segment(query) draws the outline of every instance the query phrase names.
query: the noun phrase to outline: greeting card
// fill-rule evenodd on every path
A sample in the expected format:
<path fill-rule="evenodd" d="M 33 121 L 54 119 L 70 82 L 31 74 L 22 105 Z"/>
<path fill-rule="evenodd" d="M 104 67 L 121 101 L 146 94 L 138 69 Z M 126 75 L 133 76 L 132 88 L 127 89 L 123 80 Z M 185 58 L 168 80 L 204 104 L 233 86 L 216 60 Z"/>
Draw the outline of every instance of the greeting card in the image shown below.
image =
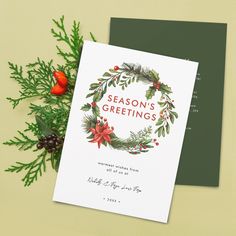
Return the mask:
<path fill-rule="evenodd" d="M 198 64 L 195 62 L 118 47 L 93 42 L 85 41 L 83 48 L 64 144 L 53 200 L 85 207 L 93 208 L 136 217 L 163 222 L 167 222 L 179 159 L 183 141 Z"/>
<path fill-rule="evenodd" d="M 187 125 L 176 181 L 177 184 L 182 184 L 208 186 L 219 186 L 219 180 L 220 158 L 221 136 L 223 101 L 224 75 L 225 63 L 226 38 L 227 24 L 220 23 L 155 20 L 112 18 L 110 29 L 110 44 L 155 53 L 191 60 L 198 61 L 199 65 L 198 73 L 192 98 L 191 107 Z"/>

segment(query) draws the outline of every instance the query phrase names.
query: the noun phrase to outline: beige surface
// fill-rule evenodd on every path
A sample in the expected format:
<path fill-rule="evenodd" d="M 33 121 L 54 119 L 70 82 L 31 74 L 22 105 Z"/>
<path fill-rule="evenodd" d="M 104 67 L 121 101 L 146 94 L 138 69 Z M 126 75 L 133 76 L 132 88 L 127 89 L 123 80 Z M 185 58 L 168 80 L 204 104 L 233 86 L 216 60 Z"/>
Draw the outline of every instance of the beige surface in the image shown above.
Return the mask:
<path fill-rule="evenodd" d="M 23 65 L 34 60 L 37 56 L 46 59 L 53 58 L 57 59 L 54 39 L 50 36 L 51 18 L 57 18 L 64 14 L 67 22 L 71 23 L 74 19 L 80 19 L 83 32 L 87 37 L 89 30 L 93 32 L 99 41 L 108 43 L 109 31 L 109 20 L 111 16 L 138 18 L 221 22 L 228 22 L 227 54 L 223 124 L 220 187 L 216 188 L 177 186 L 175 190 L 169 223 L 167 225 L 99 211 L 61 204 L 51 202 L 56 174 L 49 168 L 46 174 L 36 183 L 29 188 L 24 188 L 20 180 L 21 176 L 3 172 L 3 170 L 16 161 L 24 161 L 32 159 L 32 152 L 20 152 L 13 148 L 1 145 L 0 174 L 0 235 L 8 236 L 17 235 L 54 235 L 61 236 L 67 235 L 71 236 L 122 235 L 140 235 L 150 236 L 154 235 L 209 236 L 229 236 L 236 235 L 236 180 L 235 135 L 234 115 L 236 94 L 234 96 L 235 80 L 236 48 L 236 0 L 183 0 L 173 1 L 167 0 L 163 1 L 159 0 L 133 1 L 128 0 L 112 1 L 50 1 L 0 0 L 0 58 L 1 84 L 0 88 L 1 120 L 0 124 L 1 142 L 14 136 L 17 129 L 23 129 L 27 111 L 27 103 L 23 103 L 14 111 L 4 98 L 8 96 L 16 96 L 18 89 L 17 84 L 9 78 L 9 73 L 7 61 L 12 61 Z"/>

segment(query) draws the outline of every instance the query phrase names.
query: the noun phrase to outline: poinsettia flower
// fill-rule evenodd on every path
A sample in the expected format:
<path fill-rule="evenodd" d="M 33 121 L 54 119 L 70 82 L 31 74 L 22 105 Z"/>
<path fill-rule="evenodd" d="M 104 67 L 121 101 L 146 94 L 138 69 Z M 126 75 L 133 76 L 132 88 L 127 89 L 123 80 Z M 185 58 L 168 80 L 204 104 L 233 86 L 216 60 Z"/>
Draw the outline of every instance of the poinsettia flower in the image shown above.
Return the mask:
<path fill-rule="evenodd" d="M 94 136 L 92 140 L 90 142 L 94 143 L 98 143 L 98 148 L 100 148 L 101 144 L 106 141 L 110 143 L 111 141 L 111 139 L 109 135 L 112 133 L 113 133 L 113 131 L 108 125 L 108 123 L 105 123 L 105 124 L 101 126 L 100 123 L 97 123 L 95 127 L 96 128 L 90 128 L 90 130 Z"/>

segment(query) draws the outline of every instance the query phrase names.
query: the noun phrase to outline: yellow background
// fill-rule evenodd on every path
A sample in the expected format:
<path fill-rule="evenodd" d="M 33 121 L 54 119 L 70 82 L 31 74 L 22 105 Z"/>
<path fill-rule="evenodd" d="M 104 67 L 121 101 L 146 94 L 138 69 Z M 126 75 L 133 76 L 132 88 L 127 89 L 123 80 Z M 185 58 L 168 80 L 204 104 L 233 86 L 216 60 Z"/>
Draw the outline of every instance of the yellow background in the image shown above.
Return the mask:
<path fill-rule="evenodd" d="M 149 0 L 84 1 L 77 0 L 57 1 L 43 0 L 39 1 L 27 0 L 0 0 L 0 79 L 1 83 L 0 102 L 1 106 L 0 131 L 1 135 L 0 142 L 7 140 L 15 135 L 17 129 L 21 130 L 25 128 L 24 121 L 29 118 L 26 115 L 28 111 L 28 102 L 23 102 L 14 112 L 4 97 L 16 97 L 18 92 L 18 85 L 9 76 L 8 61 L 24 65 L 38 57 L 46 59 L 54 58 L 56 62 L 61 62 L 56 55 L 55 42 L 50 33 L 52 17 L 58 19 L 63 13 L 69 25 L 75 19 L 81 20 L 81 31 L 87 39 L 91 30 L 100 42 L 108 42 L 110 17 L 121 17 L 195 21 L 223 22 L 228 23 L 227 46 L 224 104 L 220 180 L 220 188 L 214 188 L 186 186 L 176 186 L 168 225 L 153 222 L 80 207 L 71 206 L 52 202 L 52 196 L 56 175 L 49 167 L 47 173 L 29 188 L 24 188 L 20 179 L 20 174 L 13 174 L 2 171 L 16 161 L 30 161 L 35 156 L 30 152 L 20 152 L 14 147 L 0 146 L 0 235 L 6 236 L 19 235 L 32 235 L 37 236 L 42 235 L 97 236 L 95 235 L 108 236 L 134 235 L 157 236 L 179 235 L 184 236 L 229 236 L 236 235 L 236 180 L 235 135 L 235 102 L 236 96 L 234 91 L 236 87 L 235 79 L 236 51 L 236 0 Z"/>

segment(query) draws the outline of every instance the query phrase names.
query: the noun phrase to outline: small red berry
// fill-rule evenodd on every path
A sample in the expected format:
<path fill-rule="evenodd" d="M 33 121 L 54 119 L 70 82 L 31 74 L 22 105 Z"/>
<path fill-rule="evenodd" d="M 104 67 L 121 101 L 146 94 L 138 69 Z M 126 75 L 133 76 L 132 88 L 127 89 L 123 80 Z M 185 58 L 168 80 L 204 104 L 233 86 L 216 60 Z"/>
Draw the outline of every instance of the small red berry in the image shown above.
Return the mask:
<path fill-rule="evenodd" d="M 114 130 L 114 127 L 111 127 L 112 130 Z"/>
<path fill-rule="evenodd" d="M 142 147 L 145 149 L 148 147 L 144 146 Z"/>
<path fill-rule="evenodd" d="M 50 93 L 54 95 L 59 95 L 57 96 L 62 95 L 66 92 L 66 87 L 62 87 L 58 84 L 56 84 L 56 85 L 52 87 Z"/>
<path fill-rule="evenodd" d="M 158 140 L 154 139 L 152 140 L 155 142 Z"/>
<path fill-rule="evenodd" d="M 103 119 L 102 115 L 100 118 L 101 119 Z"/>
<path fill-rule="evenodd" d="M 114 70 L 116 71 L 120 69 L 119 68 L 116 64 L 116 66 L 114 66 Z"/>
<path fill-rule="evenodd" d="M 97 106 L 96 102 L 92 102 L 91 105 L 92 107 L 96 107 Z"/>
<path fill-rule="evenodd" d="M 153 84 L 153 88 L 154 86 L 158 91 L 160 89 L 161 83 L 159 82 L 154 82 Z"/>
<path fill-rule="evenodd" d="M 107 120 L 105 117 L 104 119 L 105 123 Z"/>
<path fill-rule="evenodd" d="M 156 144 L 157 147 L 159 144 L 158 142 L 154 144 Z"/>
<path fill-rule="evenodd" d="M 140 147 L 140 151 L 142 151 L 142 147 Z"/>

